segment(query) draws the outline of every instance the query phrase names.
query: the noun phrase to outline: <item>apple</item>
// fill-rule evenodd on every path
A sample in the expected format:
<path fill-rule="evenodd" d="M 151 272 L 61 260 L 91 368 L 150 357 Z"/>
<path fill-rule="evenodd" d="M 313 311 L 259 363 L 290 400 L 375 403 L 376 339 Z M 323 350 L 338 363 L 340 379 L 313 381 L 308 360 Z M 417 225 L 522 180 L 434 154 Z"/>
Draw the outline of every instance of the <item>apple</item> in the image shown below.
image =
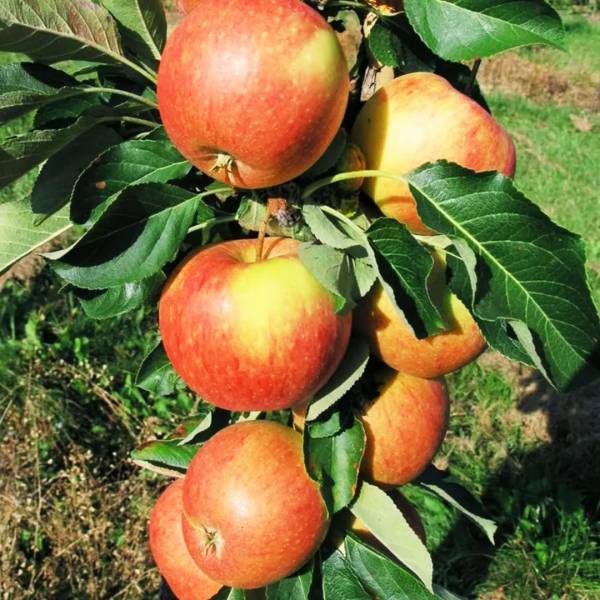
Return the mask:
<path fill-rule="evenodd" d="M 366 437 L 365 453 L 361 466 L 361 475 L 367 480 L 385 487 L 398 487 L 415 479 L 429 464 L 443 441 L 448 422 L 449 410 L 449 399 L 444 378 L 428 379 L 416 377 L 385 368 L 375 372 L 378 383 L 378 393 L 374 399 L 357 408 L 357 415 L 364 425 Z M 293 407 L 293 425 L 299 432 L 304 430 L 307 405 Z"/>
<path fill-rule="evenodd" d="M 335 166 L 336 171 L 339 173 L 364 170 L 366 167 L 366 160 L 361 150 L 356 144 L 348 143 L 345 147 Z M 364 178 L 356 178 L 338 182 L 338 187 L 345 192 L 354 192 L 359 190 L 364 182 Z"/>
<path fill-rule="evenodd" d="M 515 150 L 510 136 L 478 103 L 456 90 L 446 79 L 431 73 L 411 73 L 394 79 L 379 90 L 366 102 L 356 119 L 350 137 L 362 150 L 366 158 L 367 168 L 405 175 L 415 168 L 427 162 L 445 159 L 476 171 L 496 170 L 512 178 L 515 168 Z M 415 201 L 406 183 L 381 177 L 366 179 L 362 188 L 386 216 L 397 219 L 417 235 L 434 233 L 422 223 L 417 213 Z"/>
<path fill-rule="evenodd" d="M 209 403 L 233 411 L 263 411 L 287 408 L 311 398 L 335 371 L 348 345 L 352 318 L 351 313 L 336 314 L 333 299 L 302 264 L 297 254 L 299 243 L 294 240 L 274 237 L 265 239 L 263 259 L 257 260 L 257 241 L 252 239 L 230 241 L 206 247 L 188 257 L 176 270 L 165 286 L 159 304 L 159 326 L 165 350 L 176 371 L 188 385 Z"/>
<path fill-rule="evenodd" d="M 207 600 L 211 598 L 221 589 L 222 585 L 207 577 L 193 560 L 184 541 L 182 525 L 183 504 L 182 500 L 183 486 L 183 479 L 171 483 L 160 497 L 152 510 L 149 522 L 149 536 L 151 552 L 159 571 L 179 600 Z"/>
<path fill-rule="evenodd" d="M 231 425 L 214 435 L 198 452 L 190 464 L 185 480 L 183 496 L 184 509 L 183 532 L 189 551 L 200 568 L 210 577 L 230 587 L 249 589 L 266 586 L 293 573 L 309 560 L 323 541 L 329 525 L 329 516 L 318 485 L 310 478 L 305 469 L 301 435 L 289 427 L 270 421 L 251 421 Z"/>
<path fill-rule="evenodd" d="M 159 109 L 166 132 L 178 150 L 198 168 L 215 179 L 242 188 L 265 188 L 288 181 L 306 171 L 326 150 L 339 128 L 345 112 L 350 87 L 348 69 L 341 46 L 333 30 L 317 12 L 300 0 L 254 0 L 250 5 L 244 0 L 224 0 L 217 5 L 207 0 L 201 0 L 169 38 L 160 63 L 157 88 Z"/>
<path fill-rule="evenodd" d="M 442 255 L 437 251 L 434 255 L 434 266 L 428 282 L 430 297 L 449 326 L 447 331 L 421 339 L 417 338 L 397 312 L 391 300 L 380 285 L 376 285 L 366 297 L 358 308 L 355 319 L 357 329 L 368 339 L 374 353 L 393 369 L 424 378 L 434 378 L 459 369 L 473 360 L 485 349 L 486 344 L 473 317 L 457 296 L 450 292 L 445 281 L 445 263 Z"/>
<path fill-rule="evenodd" d="M 422 379 L 403 373 L 386 370 L 378 374 L 380 386 L 376 398 L 362 409 L 360 417 L 365 429 L 366 437 L 365 455 L 361 464 L 361 473 L 365 479 L 383 486 L 397 487 L 414 480 L 428 466 L 444 439 L 449 417 L 449 399 L 444 378 L 432 379 Z"/>
<path fill-rule="evenodd" d="M 200 4 L 203 0 L 176 0 L 177 8 L 184 14 L 191 12 L 196 6 Z"/>

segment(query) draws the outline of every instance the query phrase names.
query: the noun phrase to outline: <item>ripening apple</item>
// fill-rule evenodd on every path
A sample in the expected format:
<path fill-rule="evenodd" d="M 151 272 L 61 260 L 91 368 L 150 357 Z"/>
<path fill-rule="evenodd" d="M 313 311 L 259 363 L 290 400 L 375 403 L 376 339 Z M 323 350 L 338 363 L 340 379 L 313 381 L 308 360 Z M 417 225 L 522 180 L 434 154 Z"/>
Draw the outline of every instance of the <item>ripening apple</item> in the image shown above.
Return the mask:
<path fill-rule="evenodd" d="M 177 7 L 181 13 L 187 14 L 192 11 L 196 6 L 200 4 L 203 0 L 176 0 Z"/>
<path fill-rule="evenodd" d="M 445 261 L 441 253 L 434 253 L 434 266 L 428 281 L 428 287 L 431 299 L 448 325 L 446 331 L 419 340 L 402 319 L 388 296 L 380 285 L 376 285 L 366 297 L 356 311 L 356 328 L 368 339 L 374 353 L 393 369 L 424 378 L 433 378 L 449 373 L 462 367 L 475 359 L 485 349 L 486 344 L 476 323 L 469 311 L 455 294 L 451 293 L 445 282 Z"/>
<path fill-rule="evenodd" d="M 368 168 L 403 175 L 425 163 L 443 159 L 453 162 L 478 172 L 496 170 L 512 178 L 515 168 L 515 149 L 510 136 L 479 104 L 457 90 L 445 79 L 432 73 L 411 73 L 392 80 L 375 93 L 362 108 L 353 126 L 350 138 L 363 150 Z M 383 177 L 365 179 L 363 189 L 386 216 L 396 219 L 418 235 L 434 233 L 424 225 L 418 216 L 414 199 L 406 183 Z"/>
<path fill-rule="evenodd" d="M 448 423 L 449 413 L 449 399 L 444 378 L 432 379 L 422 379 L 407 374 L 389 370 L 379 374 L 380 380 L 378 393 L 374 400 L 361 410 L 360 418 L 365 428 L 366 438 L 365 454 L 361 466 L 361 473 L 365 479 L 383 486 L 397 487 L 414 480 L 430 463 L 444 439 Z"/>
<path fill-rule="evenodd" d="M 366 437 L 365 453 L 361 465 L 361 475 L 367 480 L 387 488 L 401 486 L 415 479 L 430 463 L 444 438 L 448 423 L 449 399 L 444 378 L 424 379 L 384 368 L 376 372 L 378 392 L 375 398 L 355 410 L 365 429 Z M 307 405 L 297 405 L 292 410 L 294 427 L 299 431 L 304 430 Z"/>
<path fill-rule="evenodd" d="M 205 247 L 188 257 L 178 268 L 166 284 L 159 303 L 159 326 L 165 350 L 174 368 L 184 381 L 206 401 L 222 408 L 237 411 L 272 410 L 288 408 L 311 397 L 333 374 L 345 352 L 350 336 L 352 313 L 336 314 L 333 298 L 304 267 L 297 254 L 299 243 L 295 240 L 273 237 L 265 240 L 262 260 L 257 260 L 257 240 L 236 240 Z"/>
<path fill-rule="evenodd" d="M 305 469 L 301 435 L 289 427 L 270 421 L 251 421 L 232 425 L 215 434 L 198 452 L 191 463 L 185 479 L 183 496 L 184 510 L 183 530 L 187 546 L 195 561 L 208 576 L 230 587 L 249 589 L 265 586 L 293 573 L 309 560 L 323 541 L 329 525 L 329 515 L 317 483 L 310 478 Z"/>
<path fill-rule="evenodd" d="M 318 12 L 300 0 L 222 0 L 216 5 L 208 0 L 200 0 L 167 41 L 160 65 L 157 88 L 159 109 L 166 132 L 179 151 L 199 169 L 216 179 L 241 188 L 260 188 L 274 186 L 292 179 L 307 170 L 325 151 L 337 132 L 344 116 L 349 92 L 348 69 L 342 49 L 334 31 Z"/>
<path fill-rule="evenodd" d="M 222 584 L 218 583 L 206 576 L 192 558 L 184 541 L 182 525 L 183 507 L 182 496 L 184 480 L 180 479 L 169 485 L 157 501 L 151 513 L 149 524 L 149 536 L 151 552 L 159 571 L 179 600 L 207 600 L 213 597 L 221 588 Z"/>

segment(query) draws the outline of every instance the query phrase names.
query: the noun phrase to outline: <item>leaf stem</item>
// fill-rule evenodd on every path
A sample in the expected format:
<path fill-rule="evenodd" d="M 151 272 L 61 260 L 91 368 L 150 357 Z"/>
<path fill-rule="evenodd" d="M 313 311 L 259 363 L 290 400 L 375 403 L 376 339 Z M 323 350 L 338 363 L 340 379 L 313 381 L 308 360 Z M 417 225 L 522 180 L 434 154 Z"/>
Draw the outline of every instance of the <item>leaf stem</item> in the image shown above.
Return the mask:
<path fill-rule="evenodd" d="M 158 105 L 151 100 L 137 94 L 118 89 L 113 88 L 97 87 L 88 87 L 83 89 L 84 93 L 107 93 L 111 94 L 125 97 L 144 104 L 154 109 L 158 109 Z"/>
<path fill-rule="evenodd" d="M 472 93 L 475 83 L 476 79 L 482 60 L 481 58 L 477 58 L 474 62 L 468 83 L 466 87 L 466 95 L 472 98 Z"/>
<path fill-rule="evenodd" d="M 359 170 L 361 171 L 356 171 L 340 173 L 318 180 L 312 183 L 305 188 L 302 194 L 301 199 L 305 201 L 313 194 L 320 189 L 327 186 L 341 181 L 359 178 L 368 178 L 379 177 L 392 179 L 406 183 L 408 179 L 404 176 L 384 171 L 376 170 Z"/>
<path fill-rule="evenodd" d="M 235 221 L 236 219 L 235 215 L 228 215 L 226 216 L 213 218 L 193 226 L 189 228 L 187 232 L 188 234 L 211 226 Z"/>
<path fill-rule="evenodd" d="M 150 127 L 155 128 L 160 126 L 160 123 L 153 121 L 148 120 L 135 117 L 122 116 L 115 119 L 121 121 Z"/>

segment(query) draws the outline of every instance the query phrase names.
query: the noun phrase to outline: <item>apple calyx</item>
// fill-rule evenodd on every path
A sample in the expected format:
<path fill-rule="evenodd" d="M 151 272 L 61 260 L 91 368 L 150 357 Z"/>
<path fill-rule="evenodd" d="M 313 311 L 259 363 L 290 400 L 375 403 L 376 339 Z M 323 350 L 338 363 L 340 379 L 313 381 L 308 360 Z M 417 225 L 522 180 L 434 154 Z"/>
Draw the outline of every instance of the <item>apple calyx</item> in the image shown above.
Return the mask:
<path fill-rule="evenodd" d="M 218 530 L 214 529 L 201 525 L 201 529 L 204 536 L 204 552 L 205 556 L 213 555 L 218 553 L 220 548 L 222 544 L 222 538 Z"/>
<path fill-rule="evenodd" d="M 235 163 L 235 160 L 233 156 L 228 153 L 220 152 L 216 154 L 216 159 L 214 164 L 211 169 L 212 174 L 225 169 L 228 174 L 232 174 Z"/>

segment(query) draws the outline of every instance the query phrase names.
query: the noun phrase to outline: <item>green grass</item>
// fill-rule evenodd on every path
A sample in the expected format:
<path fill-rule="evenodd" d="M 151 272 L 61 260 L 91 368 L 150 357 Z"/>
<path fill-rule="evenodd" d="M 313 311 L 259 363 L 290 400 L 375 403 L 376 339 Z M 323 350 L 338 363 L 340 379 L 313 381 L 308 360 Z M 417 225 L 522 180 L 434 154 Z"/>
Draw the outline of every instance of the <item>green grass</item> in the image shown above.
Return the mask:
<path fill-rule="evenodd" d="M 520 55 L 534 62 L 564 71 L 576 79 L 582 76 L 591 76 L 600 77 L 600 21 L 593 22 L 581 15 L 565 13 L 562 15 L 566 34 L 566 52 L 561 52 L 551 48 L 539 46 L 526 47 L 519 50 Z"/>

